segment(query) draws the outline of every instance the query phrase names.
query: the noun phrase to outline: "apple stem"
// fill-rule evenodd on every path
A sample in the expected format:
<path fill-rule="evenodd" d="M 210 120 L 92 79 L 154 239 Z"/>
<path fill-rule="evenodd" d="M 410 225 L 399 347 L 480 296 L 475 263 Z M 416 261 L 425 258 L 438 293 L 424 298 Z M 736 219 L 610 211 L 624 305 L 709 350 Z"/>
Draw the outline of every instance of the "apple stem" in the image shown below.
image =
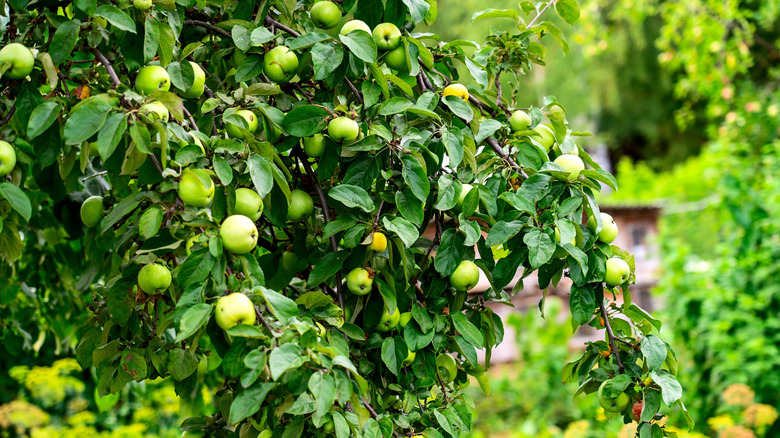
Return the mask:
<path fill-rule="evenodd" d="M 607 333 L 612 354 L 614 354 L 614 356 L 620 372 L 622 373 L 624 371 L 624 367 L 621 360 L 619 356 L 619 352 L 615 340 L 615 336 L 612 329 L 603 300 L 600 305 L 600 309 L 602 316 L 604 319 L 604 323 Z"/>
<path fill-rule="evenodd" d="M 112 89 L 117 88 L 121 83 L 110 61 L 97 49 L 93 47 L 92 51 L 95 56 L 103 65 L 106 69 L 111 79 L 112 83 Z"/>

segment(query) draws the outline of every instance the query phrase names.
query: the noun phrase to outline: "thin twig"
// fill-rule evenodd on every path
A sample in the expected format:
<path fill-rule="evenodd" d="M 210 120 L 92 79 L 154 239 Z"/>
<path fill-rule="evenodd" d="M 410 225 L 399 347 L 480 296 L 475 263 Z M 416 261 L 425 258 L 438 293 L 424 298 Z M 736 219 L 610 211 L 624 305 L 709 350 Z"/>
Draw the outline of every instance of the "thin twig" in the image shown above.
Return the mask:
<path fill-rule="evenodd" d="M 8 113 L 3 119 L 4 120 L 0 121 L 0 126 L 6 125 L 10 120 L 11 116 L 12 117 L 16 110 L 15 105 L 15 103 L 14 103 Z"/>
<path fill-rule="evenodd" d="M 521 168 L 509 155 L 505 153 L 498 142 L 492 137 L 488 137 L 486 140 L 491 147 L 494 151 L 498 155 L 512 167 L 518 170 L 521 175 L 526 178 L 528 177 L 526 173 Z"/>
<path fill-rule="evenodd" d="M 417 80 L 423 94 L 426 90 L 427 92 L 427 87 L 424 79 L 423 78 L 423 72 L 421 68 L 417 76 Z"/>
<path fill-rule="evenodd" d="M 183 107 L 183 111 L 186 116 L 188 117 L 190 124 L 195 131 L 199 131 L 199 130 L 195 121 L 193 117 L 190 112 L 185 108 L 187 107 Z"/>
<path fill-rule="evenodd" d="M 616 343 L 615 342 L 615 336 L 612 329 L 611 324 L 608 317 L 606 309 L 603 302 L 600 305 L 600 310 L 603 318 L 609 341 L 610 347 L 615 358 L 618 368 L 621 373 L 624 371 L 624 367 L 620 358 Z"/>
<path fill-rule="evenodd" d="M 272 333 L 274 332 L 279 333 L 283 331 L 273 328 L 266 319 L 262 315 L 257 307 L 255 307 L 255 311 L 257 319 L 261 322 L 268 331 Z"/>
<path fill-rule="evenodd" d="M 349 79 L 345 77 L 344 80 L 352 92 L 358 100 L 362 106 L 363 104 L 364 106 L 364 101 L 362 96 L 360 92 L 352 83 Z"/>
<path fill-rule="evenodd" d="M 268 14 L 265 18 L 265 23 L 273 26 L 282 30 L 295 37 L 300 36 L 300 33 L 281 23 L 275 20 Z"/>
<path fill-rule="evenodd" d="M 508 116 L 509 112 L 507 107 L 503 104 L 503 93 L 500 78 L 502 72 L 500 69 L 496 74 L 494 82 L 497 90 L 496 105 L 504 111 Z"/>
<path fill-rule="evenodd" d="M 106 69 L 111 79 L 112 83 L 112 89 L 117 88 L 121 83 L 111 63 L 100 51 L 93 47 L 92 51 L 95 56 L 103 65 Z"/>
<path fill-rule="evenodd" d="M 380 216 L 380 214 L 384 204 L 384 200 L 382 200 L 378 208 L 374 222 L 374 229 L 376 229 L 377 228 Z"/>
<path fill-rule="evenodd" d="M 547 9 L 558 0 L 550 0 L 548 3 L 527 26 L 526 29 L 529 29 L 533 27 L 536 22 Z"/>
<path fill-rule="evenodd" d="M 210 30 L 223 36 L 230 38 L 231 36 L 230 32 L 211 24 L 204 21 L 196 20 L 186 20 L 182 23 L 185 25 L 190 25 L 199 26 Z"/>
<path fill-rule="evenodd" d="M 156 168 L 162 177 L 163 174 L 163 170 L 159 161 L 155 155 L 153 154 L 149 154 L 150 157 L 155 168 Z"/>

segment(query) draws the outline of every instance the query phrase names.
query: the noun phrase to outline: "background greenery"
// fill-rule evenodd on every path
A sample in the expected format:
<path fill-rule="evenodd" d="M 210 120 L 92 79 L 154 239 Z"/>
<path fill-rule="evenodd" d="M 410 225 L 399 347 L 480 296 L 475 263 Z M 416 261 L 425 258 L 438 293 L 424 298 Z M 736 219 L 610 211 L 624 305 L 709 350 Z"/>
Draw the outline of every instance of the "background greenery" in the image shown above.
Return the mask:
<path fill-rule="evenodd" d="M 585 141 L 590 146 L 607 145 L 621 188 L 608 201 L 618 203 L 650 203 L 664 206 L 659 239 L 664 257 L 664 274 L 657 289 L 681 355 L 686 402 L 698 424 L 696 430 L 706 437 L 736 431 L 745 436 L 777 436 L 780 431 L 768 407 L 780 405 L 780 356 L 780 283 L 780 181 L 778 57 L 780 1 L 724 2 L 717 0 L 692 0 L 687 2 L 592 0 L 583 2 L 581 23 L 569 31 L 573 51 L 565 58 L 556 47 L 550 47 L 550 74 L 535 74 L 514 85 L 505 77 L 505 90 L 538 97 L 554 89 L 570 115 L 587 121 L 596 136 Z M 24 299 L 8 303 L 20 290 L 4 284 L 0 304 L 27 307 L 32 325 L 13 328 L 14 337 L 4 340 L 7 350 L 35 345 L 40 354 L 28 364 L 12 368 L 0 358 L 0 424 L 6 437 L 34 423 L 60 432 L 37 436 L 77 433 L 83 436 L 173 436 L 177 416 L 189 409 L 165 397 L 173 391 L 163 382 L 129 387 L 116 403 L 97 400 L 70 360 L 59 358 L 74 338 L 78 322 L 53 309 L 79 308 L 84 302 L 58 303 L 59 297 L 22 289 Z M 493 397 L 479 404 L 475 437 L 549 437 L 631 436 L 617 424 L 585 419 L 600 419 L 594 399 L 572 399 L 573 388 L 560 385 L 560 368 L 568 355 L 568 326 L 519 314 L 509 320 L 518 333 L 523 365 L 493 370 Z M 471 13 L 485 7 L 483 0 L 439 0 L 439 19 L 433 29 L 445 39 L 482 40 L 499 21 L 470 23 Z M 61 243 L 57 228 L 28 245 L 26 257 L 45 261 L 38 266 L 42 273 L 59 258 L 80 250 Z M 748 391 L 755 391 L 751 403 L 728 403 L 724 396 Z M 67 277 L 41 279 L 54 282 L 40 289 L 80 286 Z M 58 339 L 42 338 L 35 326 L 49 327 Z M 109 426 L 110 432 L 90 434 L 96 421 Z M 514 0 L 490 2 L 493 8 L 514 7 Z"/>

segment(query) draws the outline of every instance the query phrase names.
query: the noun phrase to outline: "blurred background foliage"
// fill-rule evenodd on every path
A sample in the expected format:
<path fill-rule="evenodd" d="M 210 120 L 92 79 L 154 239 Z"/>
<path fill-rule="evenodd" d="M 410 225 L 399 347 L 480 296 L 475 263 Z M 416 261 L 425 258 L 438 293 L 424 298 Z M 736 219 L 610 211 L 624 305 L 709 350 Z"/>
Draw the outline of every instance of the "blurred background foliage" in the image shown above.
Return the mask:
<path fill-rule="evenodd" d="M 663 206 L 659 237 L 664 269 L 655 295 L 663 305 L 665 329 L 673 332 L 680 359 L 687 404 L 697 422 L 697 431 L 680 437 L 780 437 L 776 406 L 780 406 L 780 241 L 780 76 L 780 1 L 663 0 L 583 0 L 581 21 L 573 27 L 561 23 L 572 49 L 565 57 L 558 47 L 548 46 L 548 66 L 520 80 L 504 75 L 504 91 L 512 94 L 516 106 L 540 105 L 541 95 L 554 94 L 577 124 L 588 126 L 595 135 L 582 141 L 590 149 L 604 148 L 621 187 L 605 201 L 614 204 L 647 204 Z M 84 287 L 74 274 L 40 275 L 60 271 L 56 259 L 81 253 L 60 238 L 80 230 L 66 230 L 53 218 L 37 218 L 49 231 L 26 241 L 26 270 L 12 274 L 24 281 L 0 286 L 0 312 L 12 305 L 29 313 L 28 325 L 3 326 L 0 358 L 0 437 L 27 434 L 38 437 L 109 437 L 174 436 L 182 414 L 212 406 L 206 390 L 185 407 L 167 382 L 133 385 L 114 400 L 95 399 L 92 376 L 75 366 L 73 338 L 82 322 L 72 316 L 83 314 Z M 606 424 L 594 399 L 571 398 L 575 388 L 560 384 L 560 370 L 568 358 L 569 324 L 556 322 L 552 310 L 545 321 L 534 311 L 516 314 L 511 321 L 524 362 L 491 370 L 493 394 L 486 400 L 476 396 L 478 417 L 472 437 L 631 437 L 632 431 L 615 421 Z M 428 30 L 448 39 L 484 40 L 490 33 L 514 27 L 507 19 L 471 22 L 472 13 L 486 8 L 516 8 L 516 0 L 438 0 L 439 20 Z M 32 353 L 23 365 L 17 362 L 23 351 Z M 684 424 L 672 416 L 671 425 Z"/>

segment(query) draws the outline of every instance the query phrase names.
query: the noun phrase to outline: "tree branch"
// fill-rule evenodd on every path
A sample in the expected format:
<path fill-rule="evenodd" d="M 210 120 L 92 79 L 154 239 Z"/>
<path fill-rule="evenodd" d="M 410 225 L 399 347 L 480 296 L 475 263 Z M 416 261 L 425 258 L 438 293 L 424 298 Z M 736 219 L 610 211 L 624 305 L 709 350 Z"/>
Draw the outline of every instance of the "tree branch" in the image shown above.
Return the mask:
<path fill-rule="evenodd" d="M 502 72 L 500 69 L 495 76 L 494 82 L 497 90 L 496 105 L 504 111 L 508 116 L 509 112 L 507 107 L 503 104 L 503 93 L 500 78 Z"/>
<path fill-rule="evenodd" d="M 199 26 L 207 29 L 213 32 L 221 35 L 228 38 L 231 38 L 231 34 L 227 31 L 212 24 L 208 23 L 204 21 L 196 20 L 186 20 L 182 23 L 185 25 L 190 25 Z"/>
<path fill-rule="evenodd" d="M 615 336 L 612 329 L 603 300 L 600 305 L 600 309 L 602 316 L 604 319 L 604 324 L 607 332 L 609 343 L 612 353 L 614 356 L 620 372 L 622 373 L 624 371 L 624 367 L 620 358 L 616 343 L 615 342 Z"/>
<path fill-rule="evenodd" d="M 269 25 L 273 25 L 274 27 L 278 28 L 295 37 L 300 36 L 300 33 L 281 23 L 274 19 L 268 14 L 265 18 L 265 23 Z"/>
<path fill-rule="evenodd" d="M 15 102 L 5 117 L 0 122 L 0 126 L 6 125 L 10 120 L 11 116 L 12 117 L 16 110 L 15 106 Z"/>
<path fill-rule="evenodd" d="M 117 88 L 121 83 L 112 65 L 104 55 L 100 51 L 93 47 L 92 51 L 95 56 L 103 65 L 106 69 L 111 79 L 112 83 L 112 89 Z"/>
<path fill-rule="evenodd" d="M 155 155 L 153 154 L 149 154 L 150 157 L 155 168 L 156 168 L 162 177 L 163 174 L 163 170 L 159 161 Z"/>
<path fill-rule="evenodd" d="M 517 170 L 523 177 L 528 178 L 528 175 L 523 171 L 522 167 L 517 164 L 509 155 L 505 153 L 498 142 L 492 137 L 488 137 L 486 140 L 491 147 L 494 151 L 500 157 L 505 161 L 509 163 L 510 166 Z"/>
<path fill-rule="evenodd" d="M 360 92 L 352 83 L 349 79 L 345 77 L 344 80 L 352 92 L 356 97 L 362 106 L 363 104 L 364 106 L 364 101 L 362 96 Z"/>
<path fill-rule="evenodd" d="M 186 116 L 188 117 L 190 124 L 195 131 L 199 131 L 199 130 L 195 121 L 193 117 L 190 112 L 185 108 L 187 107 L 183 107 L 183 111 Z"/>

